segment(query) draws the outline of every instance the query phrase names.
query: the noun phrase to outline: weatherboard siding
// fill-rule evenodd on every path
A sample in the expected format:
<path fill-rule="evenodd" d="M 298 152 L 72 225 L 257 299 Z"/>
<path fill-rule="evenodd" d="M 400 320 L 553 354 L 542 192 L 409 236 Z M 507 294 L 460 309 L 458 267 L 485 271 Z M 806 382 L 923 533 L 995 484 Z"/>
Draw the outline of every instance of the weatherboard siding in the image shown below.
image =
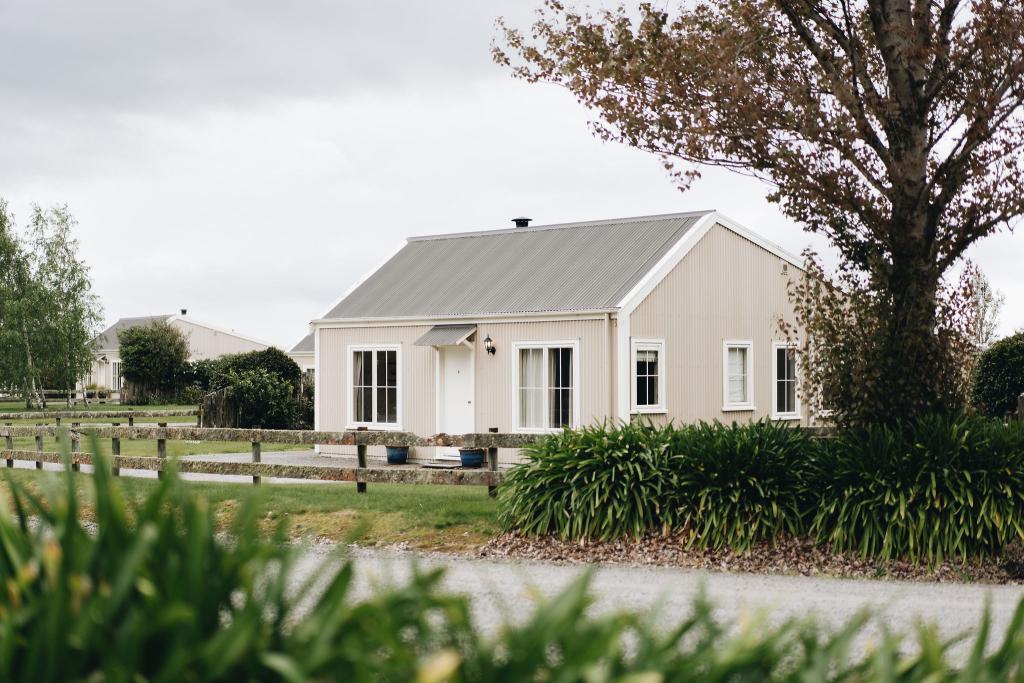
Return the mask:
<path fill-rule="evenodd" d="M 780 318 L 793 321 L 793 310 L 787 295 L 787 283 L 798 271 L 790 264 L 784 273 L 782 259 L 720 225 L 715 225 L 632 313 L 630 321 L 632 339 L 665 339 L 666 373 L 666 414 L 646 416 L 658 424 L 670 419 L 680 422 L 717 419 L 726 422 L 755 420 L 771 415 L 773 387 L 772 342 L 784 340 L 778 325 Z M 726 340 L 749 340 L 753 342 L 753 392 L 755 411 L 723 412 L 723 345 Z"/>
<path fill-rule="evenodd" d="M 190 360 L 197 360 L 217 358 L 229 354 L 263 350 L 268 347 L 264 344 L 253 341 L 225 332 L 215 330 L 183 320 L 172 320 L 171 325 L 181 331 L 189 341 L 191 353 Z"/>
<path fill-rule="evenodd" d="M 400 346 L 400 379 L 401 429 L 421 435 L 432 435 L 436 429 L 435 396 L 435 350 L 430 347 L 414 346 L 414 342 L 430 329 L 431 325 L 412 326 L 345 328 L 326 328 L 320 330 L 320 353 L 316 392 L 319 409 L 317 430 L 342 431 L 348 427 L 348 347 L 353 345 L 396 344 Z M 334 446 L 321 446 L 321 453 L 355 455 L 355 447 Z M 370 447 L 367 455 L 372 458 L 384 458 L 384 448 Z"/>

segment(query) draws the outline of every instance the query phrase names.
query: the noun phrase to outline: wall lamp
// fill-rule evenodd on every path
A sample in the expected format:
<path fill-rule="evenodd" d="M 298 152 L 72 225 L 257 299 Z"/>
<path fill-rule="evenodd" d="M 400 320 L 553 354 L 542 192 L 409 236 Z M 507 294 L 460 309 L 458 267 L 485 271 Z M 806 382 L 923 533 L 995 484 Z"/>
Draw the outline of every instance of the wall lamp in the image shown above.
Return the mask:
<path fill-rule="evenodd" d="M 488 354 L 493 355 L 496 353 L 496 346 L 488 334 L 483 341 L 485 349 Z"/>

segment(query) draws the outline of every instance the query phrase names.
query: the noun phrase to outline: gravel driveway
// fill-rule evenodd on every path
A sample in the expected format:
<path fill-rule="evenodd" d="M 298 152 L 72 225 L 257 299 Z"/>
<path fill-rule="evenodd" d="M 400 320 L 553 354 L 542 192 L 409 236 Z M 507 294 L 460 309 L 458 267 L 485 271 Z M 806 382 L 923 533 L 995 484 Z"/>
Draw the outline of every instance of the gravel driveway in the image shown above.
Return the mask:
<path fill-rule="evenodd" d="M 920 619 L 935 623 L 943 636 L 952 637 L 976 628 L 987 600 L 991 603 L 994 631 L 1000 637 L 1024 591 L 1024 586 L 924 583 L 835 579 L 704 572 L 678 569 L 615 565 L 597 566 L 591 585 L 594 612 L 626 610 L 651 612 L 660 626 L 673 626 L 687 615 L 693 600 L 702 587 L 715 605 L 720 618 L 731 620 L 768 609 L 771 623 L 791 617 L 812 616 L 835 628 L 867 606 L 879 611 L 881 624 L 897 632 L 911 633 Z M 536 595 L 551 597 L 587 570 L 584 566 L 462 558 L 359 549 L 354 551 L 360 592 L 364 594 L 374 585 L 398 581 L 407 576 L 414 561 L 425 567 L 445 567 L 444 590 L 469 596 L 477 626 L 492 634 L 506 619 L 517 621 L 527 617 Z M 320 547 L 310 549 L 299 565 L 297 574 L 305 578 L 331 556 L 330 550 Z M 878 635 L 880 626 L 876 622 L 866 633 L 862 643 Z M 961 655 L 969 645 L 963 644 L 958 650 Z"/>

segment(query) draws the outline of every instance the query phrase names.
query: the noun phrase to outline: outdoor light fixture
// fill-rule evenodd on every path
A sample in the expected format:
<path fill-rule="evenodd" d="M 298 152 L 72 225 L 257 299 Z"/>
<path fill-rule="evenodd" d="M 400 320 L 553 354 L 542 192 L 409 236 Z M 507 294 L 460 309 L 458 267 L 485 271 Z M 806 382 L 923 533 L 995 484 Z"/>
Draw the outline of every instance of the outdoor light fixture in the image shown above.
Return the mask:
<path fill-rule="evenodd" d="M 485 351 L 489 354 L 493 356 L 496 352 L 496 348 L 492 339 L 491 339 L 489 335 L 485 337 L 484 342 Z"/>

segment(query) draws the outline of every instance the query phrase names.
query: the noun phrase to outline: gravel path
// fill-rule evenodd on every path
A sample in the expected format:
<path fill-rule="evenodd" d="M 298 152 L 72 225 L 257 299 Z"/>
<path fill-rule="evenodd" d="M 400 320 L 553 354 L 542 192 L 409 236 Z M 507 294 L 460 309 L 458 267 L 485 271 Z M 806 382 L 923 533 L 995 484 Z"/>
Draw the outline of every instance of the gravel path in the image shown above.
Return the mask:
<path fill-rule="evenodd" d="M 920 620 L 935 623 L 942 636 L 951 638 L 976 628 L 988 600 L 991 604 L 994 632 L 1001 637 L 1019 600 L 1024 599 L 1024 586 L 1010 586 L 853 580 L 706 572 L 678 569 L 616 565 L 597 566 L 591 582 L 594 613 L 621 610 L 649 612 L 660 626 L 669 627 L 684 619 L 702 587 L 716 607 L 718 616 L 729 621 L 767 610 L 770 624 L 792 617 L 811 616 L 832 627 L 839 626 L 867 606 L 879 612 L 881 619 L 865 632 L 864 643 L 878 636 L 880 623 L 896 632 L 911 634 Z M 414 562 L 424 567 L 445 567 L 444 590 L 469 596 L 477 626 L 492 634 L 507 620 L 515 621 L 527 618 L 536 596 L 551 597 L 588 570 L 585 566 L 528 562 L 501 561 L 359 549 L 353 551 L 362 595 L 372 586 L 403 580 Z M 305 577 L 318 570 L 320 564 L 332 556 L 328 546 L 309 549 L 299 566 L 298 576 Z M 963 644 L 957 651 L 961 655 L 969 645 Z"/>

